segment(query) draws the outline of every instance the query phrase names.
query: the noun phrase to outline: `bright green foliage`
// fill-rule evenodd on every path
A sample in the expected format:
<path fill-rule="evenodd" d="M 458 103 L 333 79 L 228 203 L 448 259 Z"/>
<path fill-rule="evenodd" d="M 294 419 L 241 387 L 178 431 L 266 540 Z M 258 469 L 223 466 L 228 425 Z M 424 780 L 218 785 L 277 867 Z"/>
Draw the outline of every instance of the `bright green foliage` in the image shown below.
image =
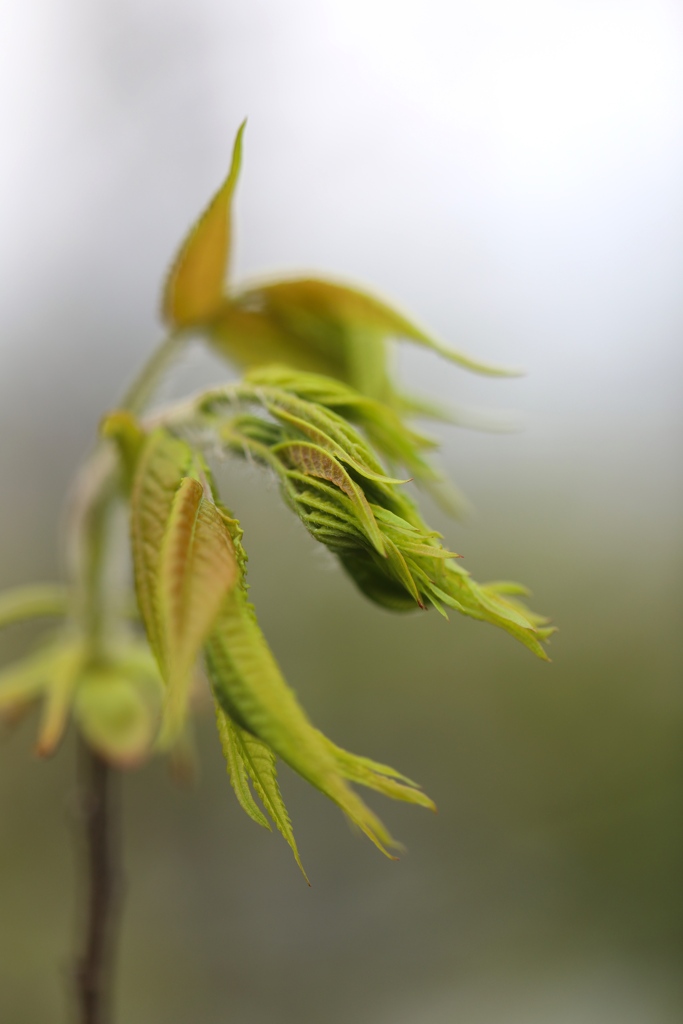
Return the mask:
<path fill-rule="evenodd" d="M 253 798 L 249 785 L 250 780 L 268 813 L 291 848 L 297 863 L 308 882 L 307 877 L 300 859 L 290 820 L 278 785 L 275 754 L 269 746 L 252 733 L 236 724 L 217 703 L 216 709 L 218 730 L 232 786 L 241 805 L 248 815 L 259 824 L 270 830 L 270 825 Z"/>
<path fill-rule="evenodd" d="M 190 472 L 193 462 L 193 450 L 161 428 L 152 433 L 142 448 L 136 470 L 131 497 L 131 538 L 138 605 L 151 647 L 157 659 L 162 675 L 168 675 L 165 626 L 159 607 L 158 580 L 159 558 L 175 494 L 183 478 Z"/>
<path fill-rule="evenodd" d="M 186 715 L 193 670 L 199 653 L 215 621 L 224 598 L 237 582 L 238 568 L 231 539 L 222 516 L 200 482 L 184 474 L 200 461 L 189 447 L 159 428 L 149 438 L 142 448 L 131 496 L 131 530 L 137 593 L 144 624 L 167 688 L 164 742 L 172 741 L 181 732 Z"/>
<path fill-rule="evenodd" d="M 314 728 L 284 679 L 257 622 L 253 607 L 248 603 L 245 580 L 243 575 L 241 584 L 233 589 L 224 602 L 206 646 L 207 668 L 216 699 L 223 711 L 233 723 L 259 739 L 306 779 L 337 803 L 348 816 L 384 852 L 393 842 L 383 825 L 343 780 L 361 775 L 366 786 L 375 772 L 382 775 L 385 770 L 364 759 L 341 751 Z M 396 774 L 394 788 L 401 799 L 431 807 L 432 803 L 413 784 Z M 235 550 L 241 548 L 241 534 L 236 523 L 226 518 L 226 523 L 232 523 Z M 230 774 L 235 778 L 235 773 L 229 761 Z M 374 788 L 381 788 L 383 778 Z"/>
<path fill-rule="evenodd" d="M 229 392 L 215 393 L 203 400 L 202 408 L 215 414 L 232 401 L 259 403 L 274 420 L 268 424 L 251 414 L 219 417 L 217 425 L 222 437 L 234 451 L 244 453 L 276 470 L 285 498 L 312 535 L 336 554 L 345 569 L 368 598 L 393 610 L 432 606 L 443 613 L 446 607 L 504 628 L 542 658 L 547 657 L 540 643 L 552 633 L 541 618 L 528 611 L 498 584 L 479 586 L 455 560 L 459 556 L 441 546 L 440 535 L 426 526 L 412 500 L 398 489 L 397 480 L 383 475 L 376 455 L 358 431 L 329 408 L 295 395 L 296 377 L 290 374 L 291 392 L 264 384 L 252 389 L 249 376 L 244 387 Z M 318 441 L 315 445 L 304 440 L 313 435 Z M 403 437 L 409 459 L 409 440 Z M 349 400 L 354 395 L 345 388 Z"/>
<path fill-rule="evenodd" d="M 76 501 L 79 553 L 71 586 L 26 587 L 0 596 L 0 628 L 28 618 L 62 618 L 62 629 L 36 651 L 0 674 L 0 716 L 10 719 L 42 700 L 37 750 L 44 755 L 54 752 L 72 714 L 90 746 L 119 768 L 138 764 L 159 748 L 179 757 L 187 742 L 192 700 L 203 667 L 216 704 L 218 731 L 235 797 L 252 820 L 268 828 L 270 817 L 302 866 L 277 778 L 278 757 L 327 796 L 386 854 L 397 844 L 352 786 L 365 786 L 394 799 L 433 809 L 434 805 L 414 782 L 387 766 L 343 750 L 316 729 L 283 677 L 248 599 L 242 528 L 221 502 L 204 457 L 205 450 L 247 456 L 276 475 L 283 498 L 312 536 L 331 551 L 367 598 L 395 612 L 434 608 L 445 616 L 450 609 L 503 628 L 540 657 L 552 629 L 519 600 L 525 589 L 514 583 L 477 584 L 437 533 L 428 527 L 405 487 L 409 477 L 447 497 L 441 478 L 427 459 L 437 445 L 407 424 L 411 413 L 440 413 L 399 393 L 387 370 L 388 340 L 404 337 L 468 369 L 491 374 L 506 373 L 444 348 L 395 310 L 365 292 L 321 279 L 293 279 L 237 291 L 226 286 L 232 243 L 231 206 L 241 164 L 242 126 L 236 139 L 229 176 L 182 245 L 164 286 L 163 315 L 177 337 L 193 330 L 249 372 L 240 382 L 213 389 L 143 420 L 135 418 L 157 367 L 154 356 L 124 405 L 103 420 L 101 443 L 83 476 Z M 109 594 L 106 582 L 110 513 L 115 503 L 128 503 L 137 613 L 147 638 L 130 622 L 131 594 Z"/>
<path fill-rule="evenodd" d="M 168 712 L 170 735 L 175 735 L 183 726 L 192 671 L 199 652 L 213 624 L 223 600 L 237 580 L 237 567 L 231 543 L 221 516 L 213 503 L 204 499 L 202 485 L 192 478 L 184 478 L 175 494 L 159 558 L 158 577 L 158 605 L 166 639 L 168 671 Z"/>
<path fill-rule="evenodd" d="M 281 419 L 286 416 L 283 393 L 290 393 L 289 403 L 294 403 L 297 397 L 326 407 L 325 422 L 328 427 L 331 419 L 329 412 L 336 413 L 337 429 L 348 439 L 346 428 L 349 422 L 362 428 L 375 450 L 392 466 L 403 467 L 412 479 L 428 490 L 434 499 L 449 513 L 459 515 L 466 503 L 453 486 L 440 475 L 424 455 L 439 447 L 435 441 L 409 427 L 394 408 L 372 398 L 341 382 L 319 374 L 293 371 L 286 366 L 276 365 L 251 370 L 244 379 L 256 388 L 274 388 L 282 393 L 278 413 Z M 304 430 L 311 437 L 311 423 Z"/>

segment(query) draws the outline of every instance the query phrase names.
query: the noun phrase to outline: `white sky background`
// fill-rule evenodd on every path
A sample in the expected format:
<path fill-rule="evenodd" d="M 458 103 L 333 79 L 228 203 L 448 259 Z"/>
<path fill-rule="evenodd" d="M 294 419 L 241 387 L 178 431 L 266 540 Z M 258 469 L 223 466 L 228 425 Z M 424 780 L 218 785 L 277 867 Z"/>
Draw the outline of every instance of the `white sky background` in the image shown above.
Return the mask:
<path fill-rule="evenodd" d="M 159 333 L 155 318 L 161 275 L 183 233 L 225 173 L 236 126 L 249 115 L 244 168 L 237 199 L 237 274 L 312 270 L 358 281 L 393 300 L 444 339 L 479 356 L 526 367 L 529 377 L 511 384 L 471 378 L 422 354 L 402 354 L 401 365 L 425 389 L 484 405 L 519 409 L 529 424 L 518 449 L 549 460 L 589 433 L 594 440 L 585 457 L 645 438 L 642 458 L 664 451 L 670 461 L 678 441 L 683 297 L 683 15 L 677 3 L 652 0 L 387 1 L 381 0 L 251 0 L 250 4 L 215 0 L 5 0 L 0 8 L 0 282 L 0 415 L 4 427 L 27 428 L 27 391 L 53 424 L 82 439 Z"/>

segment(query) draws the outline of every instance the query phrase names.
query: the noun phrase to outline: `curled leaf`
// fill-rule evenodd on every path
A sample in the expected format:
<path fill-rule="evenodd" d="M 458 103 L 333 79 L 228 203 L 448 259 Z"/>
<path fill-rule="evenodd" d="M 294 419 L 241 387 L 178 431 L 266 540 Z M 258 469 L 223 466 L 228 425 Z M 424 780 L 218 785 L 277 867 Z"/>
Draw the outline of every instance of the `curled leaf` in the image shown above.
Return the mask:
<path fill-rule="evenodd" d="M 358 514 L 358 519 L 374 547 L 380 554 L 384 554 L 384 541 L 369 504 L 360 485 L 356 483 L 337 460 L 318 445 L 295 442 L 285 442 L 275 447 L 274 451 L 306 475 L 326 480 L 333 484 L 346 494 L 354 504 Z"/>
<path fill-rule="evenodd" d="M 147 674 L 133 673 L 122 664 L 95 666 L 84 673 L 74 698 L 74 714 L 86 740 L 104 759 L 119 768 L 131 768 L 143 762 L 151 751 L 159 723 L 161 698 L 160 683 L 152 673 Z"/>
<path fill-rule="evenodd" d="M 342 383 L 275 367 L 253 372 L 234 393 L 240 400 L 259 404 L 275 418 L 275 424 L 251 414 L 241 415 L 225 423 L 223 436 L 233 450 L 244 452 L 277 472 L 287 501 L 313 536 L 331 550 L 363 593 L 375 602 L 396 612 L 431 606 L 445 616 L 448 608 L 501 627 L 544 659 L 543 644 L 554 630 L 510 594 L 510 585 L 480 586 L 455 561 L 457 555 L 443 546 L 440 535 L 426 526 L 414 503 L 383 470 L 369 441 L 329 406 L 348 408 L 369 434 L 372 426 L 384 428 L 394 444 L 411 447 L 401 425 L 384 416 L 381 404 L 364 398 Z M 229 400 L 225 391 L 205 396 L 203 406 L 216 415 Z"/>
<path fill-rule="evenodd" d="M 246 377 L 246 382 L 269 396 L 272 389 L 304 400 L 309 411 L 306 415 L 311 418 L 310 410 L 323 406 L 328 415 L 333 413 L 337 421 L 348 427 L 349 421 L 361 428 L 377 451 L 393 465 L 403 466 L 417 482 L 424 486 L 441 507 L 456 518 L 462 517 L 467 508 L 467 503 L 452 484 L 447 482 L 422 453 L 437 448 L 436 442 L 410 428 L 404 423 L 396 409 L 365 395 L 343 383 L 318 374 L 298 372 L 284 366 L 269 366 L 252 370 Z"/>

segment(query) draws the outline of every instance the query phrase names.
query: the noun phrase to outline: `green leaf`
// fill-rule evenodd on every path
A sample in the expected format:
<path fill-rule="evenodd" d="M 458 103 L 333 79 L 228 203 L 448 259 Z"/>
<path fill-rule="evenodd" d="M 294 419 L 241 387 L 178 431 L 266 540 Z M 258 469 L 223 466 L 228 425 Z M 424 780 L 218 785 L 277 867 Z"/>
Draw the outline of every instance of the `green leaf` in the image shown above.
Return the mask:
<path fill-rule="evenodd" d="M 374 559 L 368 558 L 367 553 L 352 552 L 340 553 L 339 558 L 342 566 L 362 593 L 373 602 L 394 612 L 409 612 L 415 610 L 416 604 L 413 595 L 396 579 L 387 575 L 383 568 L 377 565 Z"/>
<path fill-rule="evenodd" d="M 398 581 L 413 598 L 415 602 L 420 608 L 424 609 L 425 605 L 422 600 L 414 578 L 411 573 L 407 562 L 401 551 L 393 540 L 386 538 L 385 542 L 387 550 L 387 557 L 393 573 Z"/>
<path fill-rule="evenodd" d="M 53 653 L 53 658 L 49 671 L 49 680 L 45 689 L 45 696 L 36 748 L 37 754 L 42 757 L 50 756 L 55 750 L 63 736 L 67 723 L 83 662 L 84 654 L 80 643 L 64 644 Z"/>
<path fill-rule="evenodd" d="M 131 502 L 131 534 L 138 601 L 150 644 L 167 687 L 167 701 L 161 743 L 166 746 L 179 736 L 185 719 L 194 663 L 225 596 L 238 579 L 238 566 L 230 534 L 221 512 L 205 497 L 203 485 L 190 474 L 197 463 L 201 474 L 204 468 L 201 458 L 187 445 L 160 428 L 149 435 L 140 453 L 133 483 Z"/>
<path fill-rule="evenodd" d="M 211 321 L 209 339 L 211 344 L 220 354 L 243 367 L 266 367 L 275 363 L 291 364 L 301 369 L 335 377 L 346 377 L 342 351 L 323 352 L 317 350 L 306 341 L 293 336 L 259 310 L 243 306 L 227 298 Z"/>
<path fill-rule="evenodd" d="M 553 627 L 541 627 L 548 620 L 530 611 L 521 602 L 511 601 L 505 597 L 497 590 L 495 584 L 492 588 L 476 583 L 465 569 L 455 563 L 449 563 L 447 567 L 448 571 L 444 581 L 447 593 L 434 586 L 433 589 L 439 599 L 467 616 L 487 622 L 505 630 L 522 643 L 542 660 L 550 660 L 542 645 L 555 631 Z"/>
<path fill-rule="evenodd" d="M 159 553 L 156 587 L 161 632 L 164 644 L 168 691 L 165 721 L 165 740 L 172 739 L 180 732 L 186 713 L 193 666 L 217 615 L 224 597 L 235 584 L 238 577 L 237 563 L 228 530 L 216 507 L 205 499 L 202 484 L 186 476 L 181 481 L 173 499 Z"/>
<path fill-rule="evenodd" d="M 236 588 L 226 599 L 215 628 L 206 644 L 207 667 L 216 699 L 232 720 L 262 741 L 295 770 L 334 801 L 387 856 L 391 838 L 379 820 L 343 780 L 335 760 L 318 732 L 312 725 L 282 676 L 241 588 Z"/>
<path fill-rule="evenodd" d="M 136 767 L 149 756 L 158 727 L 160 714 L 160 692 L 151 675 L 133 675 L 122 663 L 89 668 L 84 674 L 79 684 L 74 701 L 74 714 L 86 740 L 101 756 L 118 768 Z"/>
<path fill-rule="evenodd" d="M 422 455 L 422 451 L 438 447 L 433 440 L 407 427 L 393 408 L 360 393 L 347 385 L 318 374 L 295 371 L 285 366 L 270 366 L 252 370 L 245 379 L 246 385 L 253 385 L 256 390 L 270 388 L 294 395 L 307 402 L 309 409 L 323 406 L 327 410 L 335 410 L 335 422 L 348 428 L 349 422 L 358 424 L 365 432 L 376 449 L 392 463 L 404 466 L 416 481 L 423 485 L 449 513 L 460 513 L 465 504 L 451 485 L 447 485 L 440 474 Z M 309 410 L 308 417 L 313 421 L 313 415 Z"/>
<path fill-rule="evenodd" d="M 436 811 L 435 803 L 419 789 L 419 785 L 390 767 L 351 753 L 335 745 L 327 738 L 323 737 L 328 748 L 333 754 L 342 775 L 350 781 L 373 789 L 391 798 L 418 805 Z"/>
<path fill-rule="evenodd" d="M 326 351 L 344 347 L 346 381 L 372 397 L 387 400 L 384 347 L 372 345 L 372 339 L 388 337 L 410 340 L 471 371 L 492 376 L 514 376 L 520 372 L 478 361 L 461 352 L 450 349 L 427 334 L 395 309 L 374 296 L 353 287 L 328 280 L 305 278 L 272 283 L 245 290 L 235 300 L 259 312 L 301 344 L 306 341 L 311 348 Z M 301 364 L 289 357 L 286 362 L 298 368 Z"/>
<path fill-rule="evenodd" d="M 71 656 L 72 647 L 64 649 L 61 644 L 52 644 L 5 668 L 0 674 L 0 715 L 11 714 L 33 701 L 46 689 L 55 673 L 60 673 L 63 665 Z"/>
<path fill-rule="evenodd" d="M 234 145 L 230 170 L 227 178 L 206 209 L 192 228 L 182 245 L 170 270 L 165 284 L 162 303 L 162 317 L 171 327 L 180 328 L 206 323 L 217 311 L 223 302 L 230 255 L 232 229 L 231 218 L 231 204 L 241 165 L 242 143 L 246 120 L 239 129 Z"/>
<path fill-rule="evenodd" d="M 174 497 L 182 479 L 187 473 L 193 462 L 193 452 L 187 445 L 160 428 L 149 434 L 138 458 L 131 496 L 131 539 L 138 604 L 149 641 L 163 675 L 167 675 L 166 652 L 164 640 L 164 625 L 160 617 L 157 589 L 159 557 Z"/>
<path fill-rule="evenodd" d="M 302 434 L 317 446 L 325 449 L 330 455 L 354 469 L 362 476 L 378 483 L 396 484 L 407 483 L 408 481 L 387 476 L 370 450 L 357 444 L 357 437 L 350 445 L 346 430 L 342 432 L 337 429 L 339 425 L 331 413 L 310 404 L 277 396 L 272 401 L 266 400 L 264 404 L 266 408 L 273 416 Z"/>
<path fill-rule="evenodd" d="M 275 447 L 274 451 L 285 458 L 287 462 L 301 470 L 305 475 L 321 478 L 335 485 L 349 497 L 357 511 L 358 518 L 372 544 L 380 554 L 384 554 L 385 547 L 383 537 L 362 488 L 354 481 L 339 462 L 322 448 L 317 445 L 299 442 L 286 442 Z"/>
<path fill-rule="evenodd" d="M 237 727 L 217 702 L 216 704 L 216 717 L 219 736 L 231 784 L 239 803 L 248 815 L 258 824 L 270 831 L 271 827 L 268 821 L 256 803 L 249 787 L 249 777 L 237 738 Z"/>
<path fill-rule="evenodd" d="M 65 586 L 44 584 L 20 587 L 0 593 L 0 628 L 32 618 L 64 616 L 68 609 L 68 590 Z"/>
<path fill-rule="evenodd" d="M 261 404 L 280 424 L 266 423 L 254 415 L 240 416 L 222 424 L 221 431 L 233 450 L 246 452 L 278 472 L 285 498 L 312 535 L 337 555 L 360 589 L 374 602 L 398 612 L 431 605 L 444 616 L 446 607 L 503 628 L 539 656 L 546 657 L 541 645 L 553 632 L 542 619 L 505 594 L 499 585 L 482 587 L 452 561 L 459 556 L 441 545 L 440 534 L 426 527 L 413 501 L 396 486 L 396 481 L 375 469 L 381 467 L 371 448 L 352 425 L 316 399 L 348 409 L 363 426 L 378 424 L 392 435 L 396 424 L 385 417 L 381 404 L 362 398 L 345 385 L 310 374 L 299 374 L 278 366 L 252 372 L 243 384 L 231 390 L 210 393 L 200 401 L 205 411 L 220 410 L 221 406 L 236 401 Z M 403 462 L 410 460 L 410 444 L 400 424 L 394 436 L 404 445 Z M 284 478 L 275 458 L 290 467 Z M 307 440 L 299 442 L 293 434 L 303 435 Z"/>
<path fill-rule="evenodd" d="M 270 829 L 268 823 L 253 800 L 248 783 L 250 778 L 258 795 L 271 818 L 291 849 L 298 865 L 309 885 L 309 881 L 300 859 L 291 824 L 278 784 L 275 757 L 272 750 L 257 737 L 230 720 L 223 710 L 218 706 L 217 711 L 219 731 L 232 784 L 242 808 L 258 823 Z"/>

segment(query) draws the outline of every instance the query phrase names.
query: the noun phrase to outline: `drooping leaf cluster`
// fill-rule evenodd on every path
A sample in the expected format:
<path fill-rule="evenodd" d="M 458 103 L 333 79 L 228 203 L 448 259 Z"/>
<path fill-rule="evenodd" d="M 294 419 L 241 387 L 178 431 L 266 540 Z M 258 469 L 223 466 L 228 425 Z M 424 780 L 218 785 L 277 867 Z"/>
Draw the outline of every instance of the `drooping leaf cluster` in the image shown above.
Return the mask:
<path fill-rule="evenodd" d="M 477 584 L 456 560 L 459 556 L 443 547 L 440 534 L 426 526 L 414 502 L 400 487 L 408 481 L 388 476 L 377 455 L 408 467 L 418 461 L 421 438 L 407 429 L 391 409 L 357 394 L 348 386 L 309 374 L 302 375 L 275 367 L 249 373 L 239 387 L 207 394 L 199 404 L 200 411 L 213 416 L 212 427 L 227 447 L 275 470 L 285 499 L 312 535 L 334 553 L 362 592 L 375 602 L 398 612 L 432 606 L 444 615 L 446 607 L 506 629 L 541 658 L 546 656 L 541 644 L 553 630 L 516 600 L 526 589 L 512 583 Z M 229 415 L 231 407 L 253 403 L 269 414 L 268 420 L 247 411 Z M 351 417 L 366 429 L 367 439 L 350 421 Z M 349 420 L 338 414 L 336 408 L 350 409 Z"/>
<path fill-rule="evenodd" d="M 237 136 L 229 176 L 183 244 L 166 280 L 161 314 L 176 334 L 197 333 L 247 372 L 240 382 L 215 388 L 143 421 L 124 408 L 106 417 L 87 522 L 105 522 L 93 512 L 112 501 L 128 503 L 137 613 L 146 637 L 131 618 L 128 599 L 95 630 L 82 604 L 102 602 L 92 565 L 99 566 L 101 537 L 88 538 L 91 566 L 72 588 L 24 588 L 0 599 L 0 626 L 35 616 L 63 616 L 65 626 L 38 651 L 0 675 L 0 714 L 15 716 L 43 696 L 38 752 L 53 752 L 72 713 L 91 746 L 119 767 L 137 764 L 155 749 L 176 752 L 186 744 L 189 716 L 202 670 L 213 693 L 219 735 L 233 789 L 244 810 L 262 827 L 274 823 L 301 862 L 277 779 L 276 758 L 280 758 L 325 794 L 386 854 L 395 843 L 350 784 L 366 786 L 393 798 L 431 808 L 434 804 L 413 782 L 389 767 L 344 751 L 315 728 L 282 675 L 249 602 L 241 524 L 221 501 L 204 455 L 205 442 L 229 455 L 245 456 L 275 474 L 284 500 L 315 539 L 327 547 L 367 598 L 394 611 L 434 608 L 443 615 L 453 610 L 503 628 L 541 658 L 551 629 L 519 601 L 525 589 L 512 583 L 477 584 L 437 533 L 427 526 L 405 486 L 409 478 L 447 494 L 427 455 L 437 446 L 408 423 L 409 413 L 430 411 L 424 402 L 402 396 L 388 375 L 387 349 L 389 338 L 407 338 L 479 373 L 504 373 L 444 348 L 383 302 L 348 286 L 312 279 L 281 281 L 239 290 L 226 284 L 232 241 L 232 199 L 241 163 L 243 125 Z"/>
<path fill-rule="evenodd" d="M 338 804 L 385 853 L 392 840 L 377 818 L 347 784 L 349 779 L 407 801 L 431 807 L 431 801 L 412 784 L 392 770 L 339 749 L 314 728 L 285 681 L 261 631 L 247 595 L 246 562 L 240 525 L 218 501 L 211 475 L 199 452 L 161 426 L 147 435 L 139 446 L 131 487 L 131 534 L 137 596 L 142 618 L 166 688 L 165 716 L 158 742 L 171 745 L 183 729 L 194 666 L 201 651 L 217 705 L 219 729 L 233 786 L 242 805 L 257 822 L 264 823 L 248 787 L 249 780 L 299 859 L 277 781 L 273 756 L 278 756 Z M 115 438 L 123 423 L 120 416 L 107 429 Z"/>

